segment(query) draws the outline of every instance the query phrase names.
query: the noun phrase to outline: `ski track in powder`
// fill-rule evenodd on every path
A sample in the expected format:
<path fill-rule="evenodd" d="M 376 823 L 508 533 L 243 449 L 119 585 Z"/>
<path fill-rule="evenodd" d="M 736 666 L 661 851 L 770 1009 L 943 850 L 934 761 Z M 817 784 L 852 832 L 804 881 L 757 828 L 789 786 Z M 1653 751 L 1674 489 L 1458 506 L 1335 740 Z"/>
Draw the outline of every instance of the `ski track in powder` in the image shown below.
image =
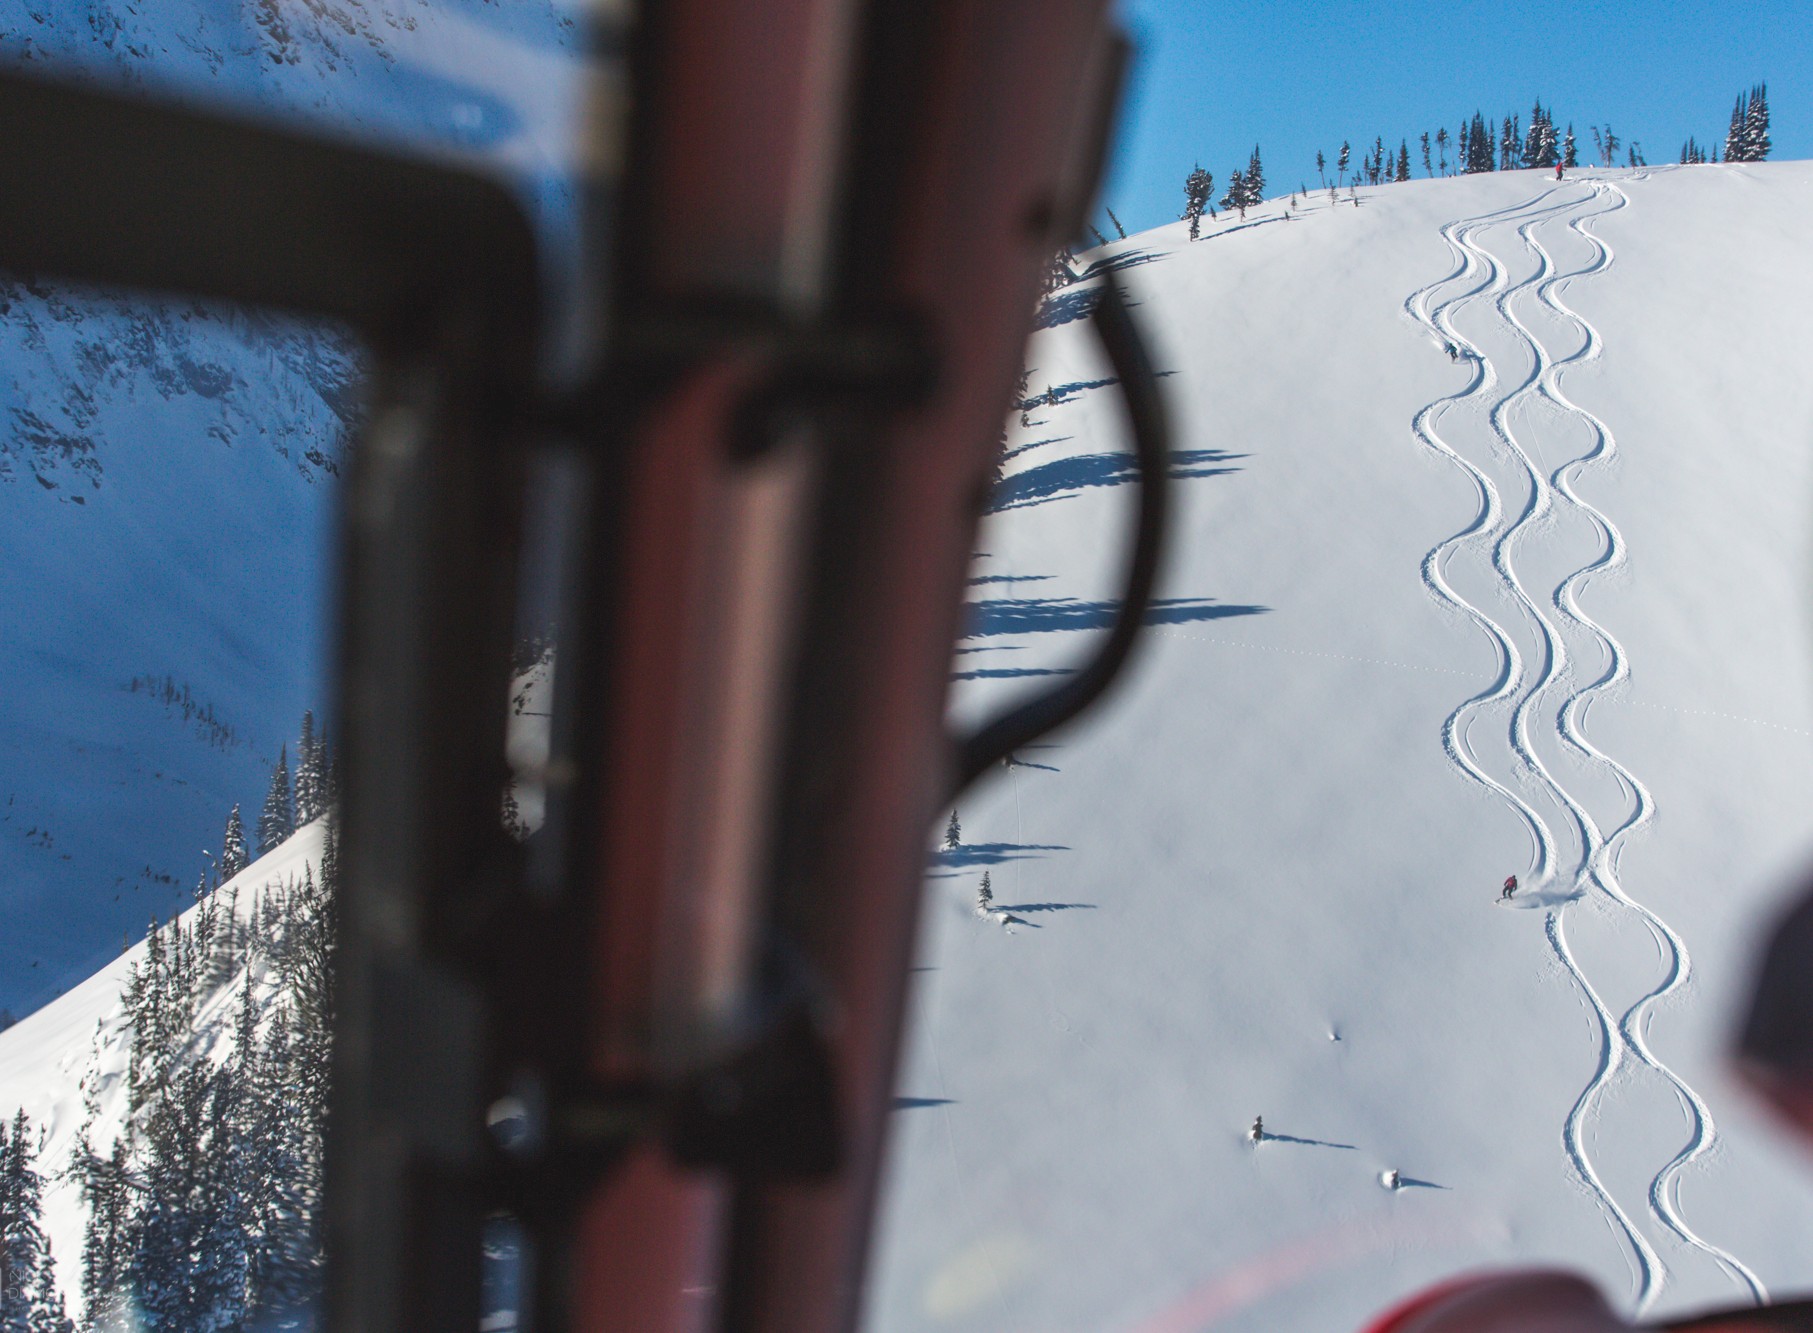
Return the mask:
<path fill-rule="evenodd" d="M 1655 1248 L 1600 1178 L 1584 1137 L 1608 1087 L 1636 1066 L 1652 1071 L 1676 1096 L 1690 1126 L 1687 1142 L 1653 1177 L 1647 1191 L 1650 1212 L 1676 1239 L 1709 1257 L 1758 1304 L 1768 1299 L 1761 1280 L 1732 1254 L 1698 1236 L 1682 1216 L 1678 1194 L 1681 1172 L 1713 1149 L 1718 1136 L 1705 1100 L 1649 1049 L 1646 1028 L 1655 1002 L 1687 985 L 1692 961 L 1684 941 L 1658 915 L 1626 894 L 1617 871 L 1627 837 L 1654 820 L 1654 797 L 1627 768 L 1592 744 L 1584 731 L 1591 700 L 1630 678 L 1623 644 L 1585 612 L 1578 599 L 1593 577 L 1625 564 L 1626 544 L 1615 524 L 1574 489 L 1581 470 L 1616 456 L 1616 439 L 1603 421 L 1568 398 L 1559 383 L 1564 369 L 1600 358 L 1604 343 L 1597 329 L 1561 299 L 1572 280 L 1600 275 L 1612 267 L 1615 252 L 1590 227 L 1597 217 L 1629 207 L 1629 195 L 1610 181 L 1586 181 L 1591 191 L 1582 197 L 1575 183 L 1558 184 L 1515 206 L 1446 224 L 1441 230 L 1456 264 L 1451 272 L 1408 297 L 1404 311 L 1437 338 L 1467 352 L 1473 372 L 1466 387 L 1419 410 L 1411 425 L 1420 442 L 1458 467 L 1475 487 L 1478 506 L 1472 521 L 1428 551 L 1420 572 L 1432 596 L 1479 628 L 1494 645 L 1500 669 L 1489 686 L 1462 702 L 1443 723 L 1443 749 L 1462 775 L 1507 802 L 1533 841 L 1531 888 L 1547 886 L 1559 871 L 1556 835 L 1529 800 L 1485 770 L 1470 741 L 1474 721 L 1503 713 L 1517 780 L 1535 785 L 1563 810 L 1581 845 L 1569 890 L 1547 907 L 1546 938 L 1598 1021 L 1598 1065 L 1566 1118 L 1561 1137 L 1574 1171 L 1628 1248 L 1637 1311 L 1649 1309 L 1667 1284 L 1668 1270 Z M 1640 921 L 1663 959 L 1664 977 L 1616 1017 L 1574 957 L 1566 932 L 1567 906 L 1588 894 Z M 1550 600 L 1561 626 L 1527 592 L 1514 561 L 1519 539 L 1560 505 L 1586 519 L 1599 539 L 1599 554 L 1561 580 Z M 1446 568 L 1453 552 L 1489 543 L 1493 573 L 1538 641 L 1540 661 L 1527 668 L 1510 631 L 1452 587 Z M 1550 718 L 1563 749 L 1616 781 L 1629 809 L 1609 834 L 1537 753 L 1531 732 L 1532 718 Z M 1466 401 L 1488 405 L 1489 447 L 1523 474 L 1530 497 L 1509 524 L 1500 492 L 1488 471 L 1443 437 L 1438 427 L 1451 408 Z M 1511 425 L 1515 408 L 1541 401 L 1589 431 L 1591 448 L 1548 473 L 1540 468 Z M 1530 355 L 1532 369 L 1517 384 L 1503 388 L 1492 360 L 1452 326 L 1455 312 L 1487 297 L 1502 325 Z M 1579 338 L 1580 349 L 1557 359 L 1516 313 L 1513 302 L 1531 295 Z M 1560 273 L 1536 234 L 1538 227 L 1564 217 L 1567 228 L 1593 248 L 1583 267 Z M 1481 232 L 1512 225 L 1537 266 L 1530 277 L 1511 283 L 1504 264 L 1477 239 Z M 1598 648 L 1610 665 L 1594 680 L 1577 686 L 1562 625 Z M 1464 282 L 1466 287 L 1431 305 L 1436 294 Z"/>

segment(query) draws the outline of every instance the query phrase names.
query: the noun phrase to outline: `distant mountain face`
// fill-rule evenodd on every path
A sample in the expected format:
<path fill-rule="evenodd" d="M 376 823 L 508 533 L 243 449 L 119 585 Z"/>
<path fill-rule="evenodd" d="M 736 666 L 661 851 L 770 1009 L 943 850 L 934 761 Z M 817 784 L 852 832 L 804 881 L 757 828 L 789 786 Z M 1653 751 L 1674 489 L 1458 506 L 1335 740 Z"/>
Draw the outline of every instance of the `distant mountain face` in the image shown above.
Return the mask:
<path fill-rule="evenodd" d="M 363 351 L 345 331 L 270 311 L 227 309 L 175 298 L 88 291 L 0 273 L 0 965 L 0 1009 L 21 1017 L 93 970 L 156 917 L 186 905 L 234 803 L 251 822 L 277 756 L 307 707 L 320 712 L 332 693 L 326 669 L 336 483 L 362 412 Z M 527 205 L 545 219 L 562 208 L 561 146 L 550 129 L 579 34 L 575 14 L 549 0 L 335 3 L 331 0 L 185 0 L 181 3 L 0 0 L 0 62 L 16 70 L 194 102 L 489 165 L 520 181 Z"/>

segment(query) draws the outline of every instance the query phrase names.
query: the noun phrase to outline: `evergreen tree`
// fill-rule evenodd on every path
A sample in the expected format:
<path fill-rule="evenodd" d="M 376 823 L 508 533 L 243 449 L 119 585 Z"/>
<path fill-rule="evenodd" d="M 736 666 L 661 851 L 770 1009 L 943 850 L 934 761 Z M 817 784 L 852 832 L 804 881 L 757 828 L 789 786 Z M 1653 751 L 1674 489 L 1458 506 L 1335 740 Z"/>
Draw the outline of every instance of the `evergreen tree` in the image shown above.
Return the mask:
<path fill-rule="evenodd" d="M 223 882 L 230 879 L 246 868 L 250 862 L 245 843 L 245 835 L 238 804 L 231 809 L 223 836 L 219 865 Z"/>
<path fill-rule="evenodd" d="M 1237 169 L 1232 175 L 1228 189 L 1220 203 L 1223 208 L 1237 209 L 1243 218 L 1247 202 L 1247 188 L 1244 173 Z"/>
<path fill-rule="evenodd" d="M 279 759 L 272 772 L 271 782 L 258 823 L 259 851 L 261 855 L 271 851 L 292 835 L 295 830 L 295 820 L 287 758 L 287 746 L 281 746 Z"/>
<path fill-rule="evenodd" d="M 1344 140 L 1340 149 L 1337 160 L 1337 185 L 1343 183 L 1345 175 L 1350 163 L 1351 147 L 1348 141 Z"/>
<path fill-rule="evenodd" d="M 945 831 L 943 845 L 945 850 L 956 850 L 961 844 L 961 827 L 958 812 L 953 809 Z"/>
<path fill-rule="evenodd" d="M 1250 158 L 1246 175 L 1246 191 L 1249 204 L 1255 205 L 1265 202 L 1265 181 L 1259 147 L 1256 143 Z"/>
<path fill-rule="evenodd" d="M 1446 127 L 1438 127 L 1435 138 L 1438 150 L 1438 168 L 1441 175 L 1445 177 L 1448 173 L 1448 167 L 1447 150 L 1450 140 Z"/>
<path fill-rule="evenodd" d="M 1429 132 L 1425 131 L 1421 133 L 1421 155 L 1426 177 L 1432 177 L 1434 173 L 1431 156 L 1431 137 Z"/>
<path fill-rule="evenodd" d="M 1520 118 L 1508 116 L 1503 120 L 1499 148 L 1499 170 L 1513 170 L 1523 167 L 1523 147 L 1520 126 Z"/>
<path fill-rule="evenodd" d="M 1553 168 L 1560 159 L 1558 139 L 1553 125 L 1551 112 L 1542 107 L 1539 98 L 1534 105 L 1529 129 L 1524 142 L 1523 157 L 1524 165 L 1532 167 Z"/>
<path fill-rule="evenodd" d="M 1766 85 L 1760 84 L 1751 89 L 1747 96 L 1740 94 L 1734 106 L 1723 155 L 1726 162 L 1752 162 L 1765 160 L 1772 146 L 1769 134 L 1769 116 L 1766 97 Z"/>
<path fill-rule="evenodd" d="M 1602 165 L 1609 168 L 1614 164 L 1616 151 L 1622 143 L 1608 123 L 1604 128 L 1602 136 L 1597 126 L 1594 130 L 1595 141 L 1600 153 Z"/>
<path fill-rule="evenodd" d="M 237 1133 L 240 1089 L 233 1068 L 197 1060 L 173 1072 L 145 1120 L 147 1155 L 142 1168 L 143 1200 L 129 1272 L 133 1301 L 148 1333 L 222 1333 L 240 1328 L 246 1316 L 245 1224 Z"/>
<path fill-rule="evenodd" d="M 1197 164 L 1185 182 L 1186 206 L 1181 216 L 1190 222 L 1189 236 L 1192 241 L 1199 239 L 1200 220 L 1203 212 L 1209 203 L 1213 185 L 1212 175 Z"/>
<path fill-rule="evenodd" d="M 0 1329 L 7 1333 L 74 1333 L 61 1297 L 54 1284 L 53 1261 L 42 1225 L 42 1178 L 35 1165 L 38 1148 L 28 1119 L 22 1109 L 15 1113 L 10 1130 L 0 1121 Z"/>
<path fill-rule="evenodd" d="M 1411 178 L 1410 156 L 1406 141 L 1401 140 L 1399 153 L 1397 157 L 1395 180 L 1400 183 L 1408 182 Z"/>
<path fill-rule="evenodd" d="M 1326 161 L 1324 153 L 1318 149 L 1316 156 L 1316 165 L 1318 170 L 1320 185 L 1325 188 L 1327 184 L 1326 177 Z"/>
<path fill-rule="evenodd" d="M 1744 98 L 1741 93 L 1736 100 L 1730 119 L 1724 147 L 1724 161 L 1729 162 L 1742 162 L 1748 160 L 1744 141 L 1745 135 L 1746 110 Z"/>
<path fill-rule="evenodd" d="M 1112 224 L 1116 228 L 1118 239 L 1126 239 L 1127 235 L 1123 226 L 1120 221 L 1111 208 L 1106 208 L 1107 215 Z"/>
<path fill-rule="evenodd" d="M 979 915 L 987 914 L 993 907 L 993 897 L 989 872 L 985 871 L 978 888 L 977 911 Z"/>
<path fill-rule="evenodd" d="M 1772 140 L 1769 134 L 1769 113 L 1766 94 L 1766 84 L 1759 83 L 1750 98 L 1746 111 L 1745 138 L 1749 161 L 1765 161 L 1772 148 Z"/>
<path fill-rule="evenodd" d="M 294 790 L 294 823 L 299 826 L 311 822 L 322 814 L 326 804 L 323 745 L 316 737 L 312 711 L 305 711 L 301 722 Z"/>
<path fill-rule="evenodd" d="M 1464 172 L 1472 174 L 1494 171 L 1496 157 L 1491 133 L 1481 113 L 1476 112 L 1468 126 L 1466 141 L 1463 146 Z"/>
<path fill-rule="evenodd" d="M 130 1257 L 135 1247 L 132 1222 L 133 1197 L 125 1135 L 120 1136 L 105 1159 L 94 1153 L 85 1133 L 79 1137 L 74 1167 L 88 1213 L 83 1242 L 81 1292 L 84 1328 L 91 1330 L 112 1329 L 124 1324 L 126 1283 Z"/>
<path fill-rule="evenodd" d="M 1570 123 L 1567 128 L 1563 143 L 1563 164 L 1565 168 L 1572 169 L 1578 166 L 1577 147 L 1574 132 Z"/>

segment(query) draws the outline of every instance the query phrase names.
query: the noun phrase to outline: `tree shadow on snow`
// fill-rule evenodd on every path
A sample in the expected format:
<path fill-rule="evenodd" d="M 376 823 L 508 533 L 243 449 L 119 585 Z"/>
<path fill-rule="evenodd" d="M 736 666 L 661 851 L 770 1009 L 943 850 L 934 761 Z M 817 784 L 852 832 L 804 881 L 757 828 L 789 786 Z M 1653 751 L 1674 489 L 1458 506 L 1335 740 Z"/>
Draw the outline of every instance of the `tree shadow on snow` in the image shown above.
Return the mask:
<path fill-rule="evenodd" d="M 1082 601 L 1070 598 L 991 599 L 967 604 L 967 623 L 963 638 L 972 639 L 1003 635 L 1085 630 L 1108 628 L 1119 618 L 1122 604 L 1118 601 Z M 1265 613 L 1271 608 L 1258 605 L 1224 605 L 1205 598 L 1157 598 L 1144 617 L 1144 624 L 1178 624 Z"/>
<path fill-rule="evenodd" d="M 1021 859 L 1044 859 L 1036 854 L 1051 851 L 1067 851 L 1072 849 L 1065 845 L 989 843 L 976 845 L 962 844 L 955 848 L 939 850 L 932 859 L 938 866 L 953 867 L 977 865 L 993 865 Z"/>
<path fill-rule="evenodd" d="M 1116 486 L 1137 480 L 1139 472 L 1133 455 L 1124 452 L 1072 456 L 1032 467 L 1001 480 L 991 493 L 989 512 L 1000 512 L 1069 497 L 1085 489 Z M 1169 476 L 1173 480 L 1202 479 L 1239 471 L 1238 467 L 1219 466 L 1247 456 L 1216 450 L 1172 450 Z"/>
<path fill-rule="evenodd" d="M 1088 280 L 1108 273 L 1164 260 L 1169 255 L 1142 249 L 1131 249 L 1121 253 L 1093 261 L 1082 271 L 1081 280 Z"/>
<path fill-rule="evenodd" d="M 1269 217 L 1264 217 L 1238 223 L 1234 225 L 1218 229 L 1205 235 L 1203 240 L 1214 241 L 1244 230 L 1287 220 L 1283 215 Z"/>
<path fill-rule="evenodd" d="M 1035 329 L 1047 329 L 1057 327 L 1091 315 L 1100 299 L 1101 291 L 1099 286 L 1078 290 L 1066 290 L 1048 297 L 1041 305 L 1035 318 Z"/>
<path fill-rule="evenodd" d="M 1450 1187 L 1431 1181 L 1407 1177 L 1400 1175 L 1398 1179 L 1398 1189 L 1417 1188 L 1449 1191 Z"/>
<path fill-rule="evenodd" d="M 1029 451 L 1046 445 L 1069 442 L 1072 437 L 1052 437 L 1031 442 L 1004 452 L 1001 456 L 1002 461 L 1009 460 Z"/>
<path fill-rule="evenodd" d="M 897 1097 L 893 1099 L 891 1110 L 900 1110 L 949 1105 L 955 1103 L 953 1099 L 941 1098 Z"/>
<path fill-rule="evenodd" d="M 998 910 L 1009 913 L 1050 912 L 1084 909 L 1089 910 L 1099 910 L 1096 903 L 1071 903 L 1051 902 L 1014 905 L 1001 905 Z"/>
<path fill-rule="evenodd" d="M 1260 1142 L 1288 1143 L 1306 1146 L 1318 1146 L 1343 1150 L 1357 1151 L 1357 1145 L 1273 1133 L 1268 1131 L 1261 1136 Z"/>

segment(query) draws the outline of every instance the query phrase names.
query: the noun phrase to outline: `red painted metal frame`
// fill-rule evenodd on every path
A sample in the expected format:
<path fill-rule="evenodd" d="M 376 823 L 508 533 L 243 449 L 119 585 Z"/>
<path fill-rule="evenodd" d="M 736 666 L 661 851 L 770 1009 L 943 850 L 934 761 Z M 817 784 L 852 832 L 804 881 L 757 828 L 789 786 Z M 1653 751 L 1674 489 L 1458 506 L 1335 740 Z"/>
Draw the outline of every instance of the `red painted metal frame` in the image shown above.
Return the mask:
<path fill-rule="evenodd" d="M 855 0 L 676 0 L 652 12 L 638 60 L 643 119 L 633 136 L 622 244 L 646 266 L 625 276 L 624 325 L 652 307 L 722 309 L 753 300 L 796 322 L 851 310 L 902 311 L 924 335 L 936 365 L 935 391 L 910 415 L 865 407 L 863 549 L 850 552 L 834 640 L 803 647 L 837 659 L 836 729 L 823 764 L 835 794 L 815 810 L 816 853 L 781 908 L 828 997 L 843 1163 L 831 1180 L 789 1181 L 685 1172 L 646 1152 L 599 1187 L 581 1221 L 572 1306 L 575 1327 L 827 1333 L 856 1325 L 917 923 L 925 831 L 947 789 L 951 759 L 943 712 L 979 509 L 1049 255 L 1079 221 L 1114 71 L 1103 0 L 918 0 L 922 52 L 905 104 L 890 110 L 887 171 L 899 211 L 867 266 L 842 263 L 865 239 L 850 236 L 854 183 L 875 168 L 853 84 L 885 54 L 863 46 L 888 29 Z M 646 1071 L 659 909 L 647 896 L 685 831 L 674 815 L 692 767 L 713 759 L 689 748 L 683 699 L 697 653 L 710 650 L 710 595 L 685 573 L 720 472 L 731 467 L 736 391 L 759 380 L 760 356 L 733 339 L 650 394 L 627 443 L 621 622 L 629 639 L 616 646 L 598 881 L 595 1071 L 621 1080 Z M 836 902 L 835 912 L 801 910 L 812 899 Z"/>

